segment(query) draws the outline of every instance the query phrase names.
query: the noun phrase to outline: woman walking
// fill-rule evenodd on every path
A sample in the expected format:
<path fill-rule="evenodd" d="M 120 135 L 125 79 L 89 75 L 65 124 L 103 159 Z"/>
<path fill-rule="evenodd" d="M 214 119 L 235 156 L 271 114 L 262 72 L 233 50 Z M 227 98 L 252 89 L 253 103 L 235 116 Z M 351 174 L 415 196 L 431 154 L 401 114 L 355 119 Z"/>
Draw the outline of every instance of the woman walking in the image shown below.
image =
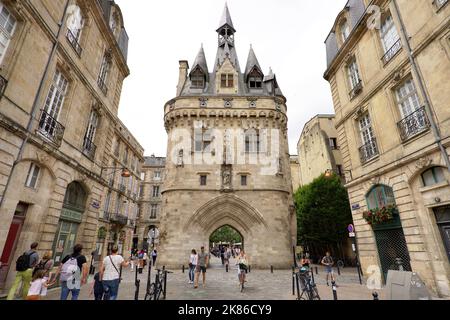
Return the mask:
<path fill-rule="evenodd" d="M 103 281 L 104 293 L 104 300 L 115 300 L 117 299 L 120 281 L 120 267 L 127 267 L 130 262 L 124 260 L 122 256 L 117 254 L 118 250 L 117 245 L 114 245 L 111 251 L 111 255 L 105 257 L 100 267 L 100 277 L 99 281 Z"/>
<path fill-rule="evenodd" d="M 189 284 L 194 284 L 195 270 L 198 263 L 198 257 L 197 253 L 195 249 L 192 249 L 191 254 L 189 260 Z"/>

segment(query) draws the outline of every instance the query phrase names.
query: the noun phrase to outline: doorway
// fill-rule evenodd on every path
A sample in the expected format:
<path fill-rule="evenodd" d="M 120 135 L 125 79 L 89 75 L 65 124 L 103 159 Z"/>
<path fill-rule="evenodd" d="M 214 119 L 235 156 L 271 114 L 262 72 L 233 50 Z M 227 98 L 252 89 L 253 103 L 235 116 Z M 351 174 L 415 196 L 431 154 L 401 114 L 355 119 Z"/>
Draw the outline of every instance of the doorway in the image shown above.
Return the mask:
<path fill-rule="evenodd" d="M 224 265 L 224 258 L 228 248 L 231 249 L 231 253 L 233 257 L 237 255 L 240 251 L 244 249 L 244 239 L 240 232 L 231 226 L 229 225 L 224 225 L 213 232 L 210 236 L 209 240 L 210 250 L 211 254 L 217 258 L 221 258 L 221 264 Z"/>
<path fill-rule="evenodd" d="M 10 267 L 14 265 L 13 259 L 15 254 L 20 236 L 24 223 L 26 215 L 29 205 L 20 201 L 17 206 L 11 223 L 2 254 L 0 260 L 1 267 L 0 268 L 0 288 L 4 288 L 4 287 Z"/>
<path fill-rule="evenodd" d="M 450 262 L 450 205 L 449 205 L 433 209 L 435 214 L 437 224 L 441 235 L 446 253 L 449 260 Z"/>

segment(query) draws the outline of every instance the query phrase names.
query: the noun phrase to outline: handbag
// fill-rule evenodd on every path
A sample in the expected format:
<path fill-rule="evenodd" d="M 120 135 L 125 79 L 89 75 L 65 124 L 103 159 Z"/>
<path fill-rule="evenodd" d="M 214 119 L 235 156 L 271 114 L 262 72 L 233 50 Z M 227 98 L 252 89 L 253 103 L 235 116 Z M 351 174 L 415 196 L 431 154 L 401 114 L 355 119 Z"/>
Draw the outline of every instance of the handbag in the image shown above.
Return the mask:
<path fill-rule="evenodd" d="M 117 268 L 113 262 L 112 258 L 110 257 L 112 256 L 109 256 L 111 263 L 116 271 L 118 272 L 119 276 L 119 280 L 121 280 L 120 276 L 120 272 Z"/>

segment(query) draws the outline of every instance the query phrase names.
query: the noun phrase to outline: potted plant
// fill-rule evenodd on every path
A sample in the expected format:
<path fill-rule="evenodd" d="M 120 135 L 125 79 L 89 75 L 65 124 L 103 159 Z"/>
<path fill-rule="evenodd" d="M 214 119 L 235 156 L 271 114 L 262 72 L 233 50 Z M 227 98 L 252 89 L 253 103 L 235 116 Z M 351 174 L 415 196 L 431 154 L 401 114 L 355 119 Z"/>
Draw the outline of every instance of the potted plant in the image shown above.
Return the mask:
<path fill-rule="evenodd" d="M 384 206 L 380 208 L 373 209 L 363 212 L 363 217 L 367 222 L 370 225 L 377 225 L 386 223 L 390 222 L 394 219 L 394 215 L 398 213 L 398 210 L 396 205 L 387 205 L 389 206 Z"/>

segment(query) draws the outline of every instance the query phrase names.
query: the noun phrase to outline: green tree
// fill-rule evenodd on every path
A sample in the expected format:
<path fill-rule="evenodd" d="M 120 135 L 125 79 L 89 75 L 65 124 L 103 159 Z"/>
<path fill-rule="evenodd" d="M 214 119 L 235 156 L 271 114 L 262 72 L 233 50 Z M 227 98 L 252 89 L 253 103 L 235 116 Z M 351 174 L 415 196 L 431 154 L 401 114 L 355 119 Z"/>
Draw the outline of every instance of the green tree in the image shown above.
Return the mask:
<path fill-rule="evenodd" d="M 298 243 L 303 246 L 307 246 L 312 254 L 324 254 L 324 251 L 329 250 L 334 254 L 341 254 L 341 243 L 348 237 L 347 228 L 348 224 L 352 223 L 352 216 L 347 191 L 343 186 L 340 179 L 336 174 L 326 178 L 324 174 L 319 177 L 309 184 L 299 188 L 294 196 L 296 205 L 297 215 L 297 235 Z"/>
<path fill-rule="evenodd" d="M 214 243 L 223 242 L 230 242 L 237 243 L 242 242 L 242 237 L 236 230 L 231 227 L 227 225 L 215 230 L 210 237 L 210 242 L 216 242 Z"/>

